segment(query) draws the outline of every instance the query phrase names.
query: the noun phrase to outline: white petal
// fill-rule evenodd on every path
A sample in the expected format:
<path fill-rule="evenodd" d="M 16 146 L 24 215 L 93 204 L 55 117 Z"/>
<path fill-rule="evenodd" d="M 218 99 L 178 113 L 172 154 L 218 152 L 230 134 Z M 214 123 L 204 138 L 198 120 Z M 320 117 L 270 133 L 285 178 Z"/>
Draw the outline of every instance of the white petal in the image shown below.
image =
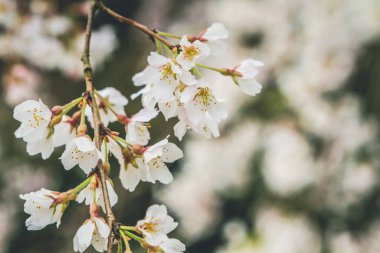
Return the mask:
<path fill-rule="evenodd" d="M 243 61 L 242 61 L 240 65 L 236 68 L 236 71 L 240 72 L 243 76 L 242 78 L 245 79 L 249 79 L 254 78 L 257 74 L 258 72 L 257 67 L 261 67 L 265 65 L 260 61 L 255 60 L 251 59 L 247 59 Z"/>
<path fill-rule="evenodd" d="M 158 115 L 158 111 L 154 109 L 142 108 L 139 112 L 132 116 L 132 117 L 134 121 L 143 122 L 148 122 L 152 119 L 156 117 Z"/>
<path fill-rule="evenodd" d="M 229 35 L 227 30 L 223 24 L 219 23 L 213 23 L 211 27 L 210 26 L 202 36 L 202 38 L 204 38 L 208 40 L 209 41 L 213 41 L 221 39 L 225 39 L 228 38 Z"/>
<path fill-rule="evenodd" d="M 89 220 L 88 219 L 87 223 L 83 224 L 78 230 L 75 236 L 77 241 L 77 245 L 80 252 L 82 252 L 89 247 L 91 243 L 92 237 L 95 227 L 94 223 L 93 223 Z"/>
<path fill-rule="evenodd" d="M 158 103 L 158 107 L 164 116 L 166 121 L 171 118 L 176 116 L 178 103 L 177 99 L 173 99 L 166 102 L 160 102 Z"/>
<path fill-rule="evenodd" d="M 160 244 L 160 248 L 165 252 L 163 253 L 181 253 L 185 251 L 186 250 L 186 246 L 183 243 L 176 239 L 170 239 L 166 240 Z"/>
<path fill-rule="evenodd" d="M 188 71 L 183 71 L 181 75 L 179 75 L 179 77 L 181 81 L 182 82 L 187 85 L 195 85 L 197 82 L 197 80 L 195 76 L 190 73 L 192 72 Z"/>
<path fill-rule="evenodd" d="M 108 237 L 110 233 L 110 229 L 108 225 L 106 224 L 104 220 L 103 220 L 99 218 L 95 217 L 93 218 L 95 222 L 97 227 L 97 231 L 98 231 L 101 237 L 106 238 Z"/>
<path fill-rule="evenodd" d="M 254 79 L 249 79 L 243 80 L 245 79 L 239 79 L 238 84 L 241 90 L 245 93 L 249 95 L 254 96 L 261 92 L 263 86 Z"/>
<path fill-rule="evenodd" d="M 152 160 L 148 163 L 148 165 L 150 169 L 150 173 L 153 179 L 156 180 L 157 180 L 164 184 L 168 184 L 173 181 L 173 177 L 171 173 L 166 165 L 161 159 L 157 158 Z"/>
<path fill-rule="evenodd" d="M 149 56 L 148 57 L 148 63 L 153 66 L 158 67 L 167 64 L 169 61 L 169 59 L 161 55 L 156 52 L 151 52 Z"/>
<path fill-rule="evenodd" d="M 136 187 L 140 181 L 141 177 L 141 174 L 139 169 L 131 165 L 133 164 L 128 164 L 126 167 L 126 169 L 124 165 L 120 167 L 120 173 L 119 177 L 124 188 L 130 191 L 130 192 L 134 191 Z M 125 162 L 123 161 L 122 161 L 123 163 Z M 144 166 L 143 163 L 142 166 Z"/>
<path fill-rule="evenodd" d="M 82 136 L 78 137 L 76 137 L 73 141 L 73 142 L 78 149 L 79 151 L 83 152 L 87 152 L 92 151 L 96 149 L 95 145 L 89 138 Z"/>
<path fill-rule="evenodd" d="M 184 70 L 188 71 L 192 69 L 195 65 L 196 59 L 196 57 L 193 57 L 193 59 L 187 59 L 184 55 L 182 51 L 177 57 L 176 59 L 177 61 L 181 66 Z"/>
<path fill-rule="evenodd" d="M 181 149 L 176 146 L 175 144 L 171 143 L 167 143 L 163 148 L 162 154 L 161 158 L 163 162 L 167 163 L 167 162 L 171 163 L 183 157 L 183 153 Z"/>
<path fill-rule="evenodd" d="M 174 126 L 173 130 L 174 128 L 174 135 L 181 141 L 183 137 L 186 133 L 188 125 L 187 124 L 185 120 L 181 120 Z"/>

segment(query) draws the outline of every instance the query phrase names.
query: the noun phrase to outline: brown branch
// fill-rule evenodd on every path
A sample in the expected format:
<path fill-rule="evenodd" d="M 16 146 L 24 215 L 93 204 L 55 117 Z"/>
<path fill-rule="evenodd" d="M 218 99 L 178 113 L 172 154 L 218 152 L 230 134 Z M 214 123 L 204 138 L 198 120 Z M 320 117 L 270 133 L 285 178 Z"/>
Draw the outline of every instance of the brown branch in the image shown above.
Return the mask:
<path fill-rule="evenodd" d="M 93 118 L 94 126 L 94 130 L 95 142 L 96 146 L 99 150 L 101 149 L 100 134 L 99 129 L 102 123 L 100 118 L 99 111 L 94 92 L 93 79 L 93 75 L 92 68 L 90 60 L 90 43 L 93 25 L 94 18 L 97 7 L 97 3 L 96 0 L 91 3 L 91 8 L 88 16 L 85 36 L 85 40 L 83 53 L 81 58 L 83 65 L 83 70 L 86 86 L 86 91 L 89 92 L 92 101 L 91 106 Z M 106 216 L 108 225 L 112 232 L 113 228 L 113 225 L 115 221 L 115 217 L 112 211 L 112 208 L 110 204 L 109 196 L 106 183 L 107 177 L 106 173 L 103 168 L 102 162 L 99 162 L 97 167 L 100 177 L 106 212 Z M 110 234 L 108 241 L 108 248 L 107 252 L 111 253 L 113 244 L 112 241 L 112 235 Z"/>
<path fill-rule="evenodd" d="M 130 18 L 125 17 L 119 14 L 107 7 L 100 1 L 99 0 L 98 5 L 99 9 L 119 21 L 119 22 L 134 26 L 136 28 L 140 30 L 153 38 L 154 38 L 161 42 L 167 46 L 171 49 L 175 47 L 175 45 L 174 45 L 164 38 L 157 34 L 155 30 L 144 25 Z"/>

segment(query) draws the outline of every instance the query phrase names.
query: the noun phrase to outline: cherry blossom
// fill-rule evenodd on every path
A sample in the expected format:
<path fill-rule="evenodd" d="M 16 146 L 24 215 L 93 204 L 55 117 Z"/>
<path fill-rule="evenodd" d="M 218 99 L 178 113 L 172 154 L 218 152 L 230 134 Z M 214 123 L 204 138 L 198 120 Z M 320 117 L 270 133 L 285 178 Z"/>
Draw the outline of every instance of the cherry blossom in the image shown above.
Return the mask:
<path fill-rule="evenodd" d="M 243 92 L 249 95 L 254 96 L 261 92 L 262 86 L 262 85 L 256 81 L 255 77 L 257 76 L 258 72 L 258 67 L 261 67 L 265 65 L 260 61 L 255 60 L 251 59 L 247 59 L 243 61 L 242 61 L 240 65 L 233 69 L 233 79 Z"/>
<path fill-rule="evenodd" d="M 38 191 L 20 195 L 19 197 L 25 201 L 24 208 L 24 212 L 31 215 L 25 222 L 28 230 L 39 230 L 45 227 L 50 224 L 57 223 L 57 228 L 60 225 L 62 216 L 66 206 L 63 204 L 53 205 L 55 199 L 59 194 L 58 192 L 54 192 L 43 188 Z"/>
<path fill-rule="evenodd" d="M 210 50 L 208 46 L 200 41 L 198 40 L 193 41 L 195 42 L 190 43 L 186 35 L 184 36 L 183 36 L 180 42 L 181 49 L 181 53 L 178 56 L 176 60 L 181 66 L 184 70 L 188 70 L 192 69 L 195 65 L 197 59 L 203 56 L 207 56 L 210 54 Z"/>
<path fill-rule="evenodd" d="M 220 40 L 228 38 L 229 34 L 227 30 L 223 24 L 219 23 L 214 23 L 203 33 L 199 36 L 199 40 L 206 43 L 210 47 L 212 56 L 220 56 L 226 51 L 226 47 L 225 43 Z"/>
<path fill-rule="evenodd" d="M 148 122 L 152 119 L 157 116 L 158 112 L 158 111 L 154 109 L 148 110 L 150 109 L 143 108 L 143 109 L 134 115 L 133 115 L 129 121 L 126 126 L 126 141 L 132 144 L 137 144 L 144 145 L 148 144 L 148 143 L 150 139 L 150 134 L 147 126 L 147 122 Z"/>
<path fill-rule="evenodd" d="M 89 174 L 93 168 L 97 165 L 98 161 L 102 157 L 100 151 L 96 147 L 94 143 L 88 137 L 84 136 L 78 136 L 68 143 L 64 152 L 60 158 L 65 169 L 69 170 L 78 164 L 81 169 L 87 174 Z"/>
<path fill-rule="evenodd" d="M 178 239 L 170 238 L 166 240 L 165 240 L 160 244 L 158 246 L 163 252 L 168 253 L 181 253 L 185 251 L 186 249 L 185 245 L 180 241 Z"/>
<path fill-rule="evenodd" d="M 216 97 L 212 88 L 209 84 L 202 80 L 200 80 L 197 86 L 189 86 L 183 91 L 181 96 L 181 100 L 184 104 L 187 115 L 188 120 L 193 124 L 198 131 L 205 128 L 211 131 L 215 135 L 213 136 L 218 136 L 217 124 L 222 120 L 226 118 L 228 113 L 226 108 L 223 102 Z"/>
<path fill-rule="evenodd" d="M 223 24 L 221 23 L 214 23 L 200 36 L 203 42 L 203 40 L 210 41 L 214 41 L 228 38 L 229 34 L 227 30 Z"/>
<path fill-rule="evenodd" d="M 104 212 L 105 212 L 104 198 L 102 190 L 100 180 L 96 177 L 94 177 L 91 183 L 86 186 L 82 191 L 80 191 L 76 198 L 77 203 L 83 203 L 83 201 L 86 205 L 97 204 L 101 206 Z M 113 206 L 117 203 L 118 199 L 118 197 L 109 179 L 106 182 L 108 192 L 111 206 Z"/>
<path fill-rule="evenodd" d="M 144 235 L 145 240 L 149 245 L 154 246 L 158 246 L 163 242 L 168 239 L 167 234 L 174 230 L 178 225 L 178 223 L 173 221 L 175 220 L 167 214 L 167 210 L 165 206 L 156 204 L 149 207 L 147 211 L 144 219 L 137 222 L 136 228 Z"/>
<path fill-rule="evenodd" d="M 52 114 L 49 108 L 39 99 L 39 101 L 32 100 L 28 100 L 23 102 L 15 107 L 13 117 L 20 122 L 21 122 L 21 126 L 16 130 L 15 134 L 16 138 L 23 138 L 24 141 L 29 142 L 36 141 L 47 137 L 48 131 L 48 127 Z"/>
<path fill-rule="evenodd" d="M 98 91 L 99 95 L 103 98 L 108 105 L 111 106 L 114 111 L 119 114 L 125 114 L 124 109 L 124 108 L 128 103 L 128 99 L 124 96 L 123 96 L 121 92 L 116 89 L 112 87 L 107 87 L 103 89 Z M 117 118 L 114 113 L 111 112 L 109 108 L 107 108 L 107 105 L 103 104 L 102 101 L 99 101 L 100 105 L 99 106 L 99 110 L 100 116 L 104 125 L 108 127 L 108 124 L 112 122 L 117 121 Z M 93 124 L 92 114 L 91 109 L 92 108 L 88 107 L 86 109 L 86 115 L 90 123 Z"/>
<path fill-rule="evenodd" d="M 97 217 L 92 217 L 86 220 L 83 224 L 78 230 L 73 240 L 74 248 L 74 252 L 83 252 L 92 244 L 96 251 L 101 252 L 105 251 L 107 248 L 107 239 L 110 233 L 110 229 L 105 222 L 103 218 Z"/>
<path fill-rule="evenodd" d="M 154 183 L 158 180 L 162 183 L 166 184 L 170 183 L 173 179 L 172 175 L 165 163 L 171 163 L 183 157 L 183 153 L 181 149 L 180 149 L 174 144 L 168 142 L 167 138 L 147 148 L 145 152 L 143 153 L 144 161 L 147 167 L 146 176 L 144 173 L 142 176 L 142 180 Z"/>

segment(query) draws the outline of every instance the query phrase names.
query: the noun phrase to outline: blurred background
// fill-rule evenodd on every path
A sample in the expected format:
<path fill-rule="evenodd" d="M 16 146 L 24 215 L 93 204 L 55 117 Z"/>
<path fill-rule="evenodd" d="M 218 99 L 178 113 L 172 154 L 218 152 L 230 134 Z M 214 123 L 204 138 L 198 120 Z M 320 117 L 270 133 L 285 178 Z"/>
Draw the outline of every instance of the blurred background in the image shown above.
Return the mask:
<path fill-rule="evenodd" d="M 228 78 L 205 72 L 208 79 L 218 84 L 218 94 L 228 102 L 230 116 L 221 127 L 221 138 L 209 139 L 189 134 L 181 144 L 186 157 L 171 167 L 176 179 L 168 186 L 141 183 L 133 193 L 124 190 L 118 180 L 117 163 L 111 173 L 120 199 L 114 211 L 119 220 L 129 225 L 144 217 L 146 208 L 154 203 L 164 203 L 181 224 L 173 235 L 185 242 L 189 253 L 376 253 L 380 252 L 380 55 L 380 0 L 212 0 L 106 0 L 105 4 L 117 11 L 158 29 L 176 34 L 197 34 L 215 22 L 222 22 L 230 32 L 226 53 L 219 59 L 210 59 L 209 65 L 233 67 L 246 57 L 264 61 L 265 67 L 257 78 L 264 86 L 262 93 L 252 98 L 241 93 Z M 11 117 L 14 106 L 26 99 L 41 99 L 50 106 L 63 104 L 80 95 L 84 88 L 80 58 L 88 4 L 79 0 L 0 0 L 0 62 L 1 80 L 0 96 L 0 253 L 73 252 L 72 239 L 77 229 L 88 216 L 87 208 L 73 203 L 64 214 L 62 224 L 58 230 L 52 225 L 40 231 L 27 232 L 23 222 L 27 218 L 18 195 L 44 187 L 53 190 L 67 190 L 82 181 L 85 177 L 80 169 L 65 171 L 58 158 L 64 148 L 59 148 L 49 160 L 43 161 L 40 156 L 28 157 L 23 140 L 15 139 L 14 133 L 19 124 Z M 95 86 L 100 89 L 112 85 L 128 96 L 137 90 L 131 83 L 131 76 L 145 67 L 147 54 L 154 49 L 150 39 L 133 28 L 122 25 L 101 13 L 96 16 L 91 55 L 95 71 Z M 171 133 L 175 120 L 166 123 L 161 115 L 152 122 L 153 142 Z M 137 112 L 141 106 L 140 100 L 131 101 L 126 109 L 128 115 Z M 117 124 L 111 126 L 121 131 Z M 135 252 L 141 252 L 135 244 Z"/>

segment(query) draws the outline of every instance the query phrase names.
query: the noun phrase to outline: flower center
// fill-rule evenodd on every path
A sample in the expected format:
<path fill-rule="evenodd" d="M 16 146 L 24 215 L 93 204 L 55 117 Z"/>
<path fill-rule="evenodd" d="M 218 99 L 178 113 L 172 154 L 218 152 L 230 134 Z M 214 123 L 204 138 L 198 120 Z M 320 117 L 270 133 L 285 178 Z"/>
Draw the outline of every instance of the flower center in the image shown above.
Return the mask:
<path fill-rule="evenodd" d="M 160 70 L 160 72 L 162 76 L 161 80 L 163 79 L 174 78 L 175 76 L 175 74 L 170 63 L 166 63 L 168 64 L 163 65 Z"/>
<path fill-rule="evenodd" d="M 184 58 L 189 59 L 187 60 L 192 61 L 194 58 L 195 57 L 199 54 L 199 50 L 196 46 L 192 45 L 191 46 L 185 47 L 184 48 L 183 55 L 184 53 Z"/>
<path fill-rule="evenodd" d="M 145 231 L 150 233 L 154 233 L 158 231 L 156 227 L 157 224 L 152 222 L 148 222 L 150 223 L 144 223 L 141 228 Z"/>
<path fill-rule="evenodd" d="M 28 123 L 32 128 L 36 128 L 39 127 L 41 122 L 45 120 L 42 116 L 42 110 L 37 110 L 39 109 L 35 108 L 32 110 L 28 110 L 29 113 L 33 113 L 33 118 L 29 120 L 28 119 Z"/>

